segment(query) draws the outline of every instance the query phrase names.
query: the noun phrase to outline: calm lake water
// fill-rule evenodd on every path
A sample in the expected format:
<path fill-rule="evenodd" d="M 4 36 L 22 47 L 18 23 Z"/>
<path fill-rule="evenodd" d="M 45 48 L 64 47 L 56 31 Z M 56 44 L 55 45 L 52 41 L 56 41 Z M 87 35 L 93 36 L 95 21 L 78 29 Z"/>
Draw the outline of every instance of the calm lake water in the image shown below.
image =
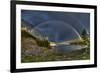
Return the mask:
<path fill-rule="evenodd" d="M 83 48 L 84 48 L 84 46 L 78 45 L 60 45 L 53 47 L 54 48 L 56 52 L 63 53 L 68 53 L 73 51 L 80 50 Z"/>

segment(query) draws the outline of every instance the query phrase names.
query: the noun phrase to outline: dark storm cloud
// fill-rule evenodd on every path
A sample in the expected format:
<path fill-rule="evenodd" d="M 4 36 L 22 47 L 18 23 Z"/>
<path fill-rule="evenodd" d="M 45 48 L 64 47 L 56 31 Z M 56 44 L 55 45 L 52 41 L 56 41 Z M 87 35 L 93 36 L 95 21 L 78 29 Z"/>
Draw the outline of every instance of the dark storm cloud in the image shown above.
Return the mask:
<path fill-rule="evenodd" d="M 70 40 L 77 37 L 78 38 L 79 38 L 77 33 L 81 34 L 84 28 L 88 33 L 90 30 L 90 17 L 89 13 L 82 13 L 66 12 L 58 12 L 46 11 L 42 11 L 26 10 L 22 10 L 21 16 L 23 20 L 27 21 L 27 22 L 35 27 L 39 30 L 44 33 L 48 36 L 50 40 L 59 41 Z M 45 23 L 48 22 L 49 22 L 50 20 L 50 23 Z M 65 23 L 60 23 L 63 22 Z M 58 21 L 56 22 L 54 21 Z M 59 24 L 58 22 L 59 21 Z"/>

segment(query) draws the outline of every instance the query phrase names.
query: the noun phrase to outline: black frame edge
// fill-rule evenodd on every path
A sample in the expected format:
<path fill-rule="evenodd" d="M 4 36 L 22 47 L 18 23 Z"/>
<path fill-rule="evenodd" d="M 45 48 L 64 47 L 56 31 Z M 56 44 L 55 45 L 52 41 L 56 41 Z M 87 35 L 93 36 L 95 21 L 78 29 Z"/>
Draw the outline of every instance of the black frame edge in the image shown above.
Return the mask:
<path fill-rule="evenodd" d="M 63 66 L 53 67 L 49 67 L 39 68 L 35 68 L 23 69 L 16 69 L 16 72 L 26 72 L 39 71 L 44 71 L 57 70 L 63 70 L 67 69 L 65 70 L 70 69 L 78 69 L 89 68 L 93 68 L 97 67 L 93 64 L 89 64 L 91 65 L 79 65 L 75 66 L 77 65 L 73 66 Z"/>
<path fill-rule="evenodd" d="M 74 4 L 64 3 L 54 3 L 46 2 L 42 2 L 30 1 L 15 1 L 17 5 L 18 4 L 29 5 L 34 5 L 32 4 L 36 5 L 49 6 L 53 6 L 62 7 L 66 7 L 66 4 L 67 4 L 67 7 L 71 7 L 82 8 L 95 8 L 97 6 L 95 5 L 88 5 L 78 4 Z"/>
<path fill-rule="evenodd" d="M 94 53 L 94 64 L 97 68 L 97 6 L 95 6 L 94 9 L 94 30 L 95 28 L 94 33 L 94 50 L 95 48 Z"/>
<path fill-rule="evenodd" d="M 10 55 L 11 59 L 10 60 L 10 72 L 15 72 L 16 68 L 16 50 L 15 52 L 16 46 L 16 39 L 15 41 L 16 37 L 16 32 L 15 34 L 16 30 L 16 25 L 15 27 L 16 23 L 16 18 L 15 20 L 16 16 L 15 13 L 16 15 L 16 5 L 15 1 L 11 1 L 10 4 L 11 2 L 10 7 L 11 5 L 10 12 L 11 10 L 10 15 L 10 19 L 11 17 L 10 22 L 10 46 L 11 50 L 10 53 L 11 51 Z M 14 24 L 15 24 L 15 25 L 14 26 Z"/>

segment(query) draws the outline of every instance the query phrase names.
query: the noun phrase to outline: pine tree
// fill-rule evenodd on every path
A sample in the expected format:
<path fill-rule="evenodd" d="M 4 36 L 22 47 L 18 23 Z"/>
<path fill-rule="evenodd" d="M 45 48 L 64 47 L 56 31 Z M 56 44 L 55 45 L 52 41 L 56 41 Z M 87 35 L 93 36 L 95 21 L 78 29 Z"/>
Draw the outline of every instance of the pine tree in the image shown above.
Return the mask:
<path fill-rule="evenodd" d="M 83 29 L 82 34 L 82 36 L 86 37 L 87 35 L 87 33 L 85 29 Z"/>

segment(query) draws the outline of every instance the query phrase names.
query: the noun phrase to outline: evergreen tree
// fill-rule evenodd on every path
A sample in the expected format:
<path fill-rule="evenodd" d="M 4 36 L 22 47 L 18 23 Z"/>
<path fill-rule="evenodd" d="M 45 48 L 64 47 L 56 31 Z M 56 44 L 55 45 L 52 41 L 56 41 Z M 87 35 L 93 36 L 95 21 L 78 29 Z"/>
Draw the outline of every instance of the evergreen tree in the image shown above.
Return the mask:
<path fill-rule="evenodd" d="M 87 32 L 84 28 L 83 30 L 82 32 L 82 36 L 85 36 L 83 37 L 87 36 Z"/>

